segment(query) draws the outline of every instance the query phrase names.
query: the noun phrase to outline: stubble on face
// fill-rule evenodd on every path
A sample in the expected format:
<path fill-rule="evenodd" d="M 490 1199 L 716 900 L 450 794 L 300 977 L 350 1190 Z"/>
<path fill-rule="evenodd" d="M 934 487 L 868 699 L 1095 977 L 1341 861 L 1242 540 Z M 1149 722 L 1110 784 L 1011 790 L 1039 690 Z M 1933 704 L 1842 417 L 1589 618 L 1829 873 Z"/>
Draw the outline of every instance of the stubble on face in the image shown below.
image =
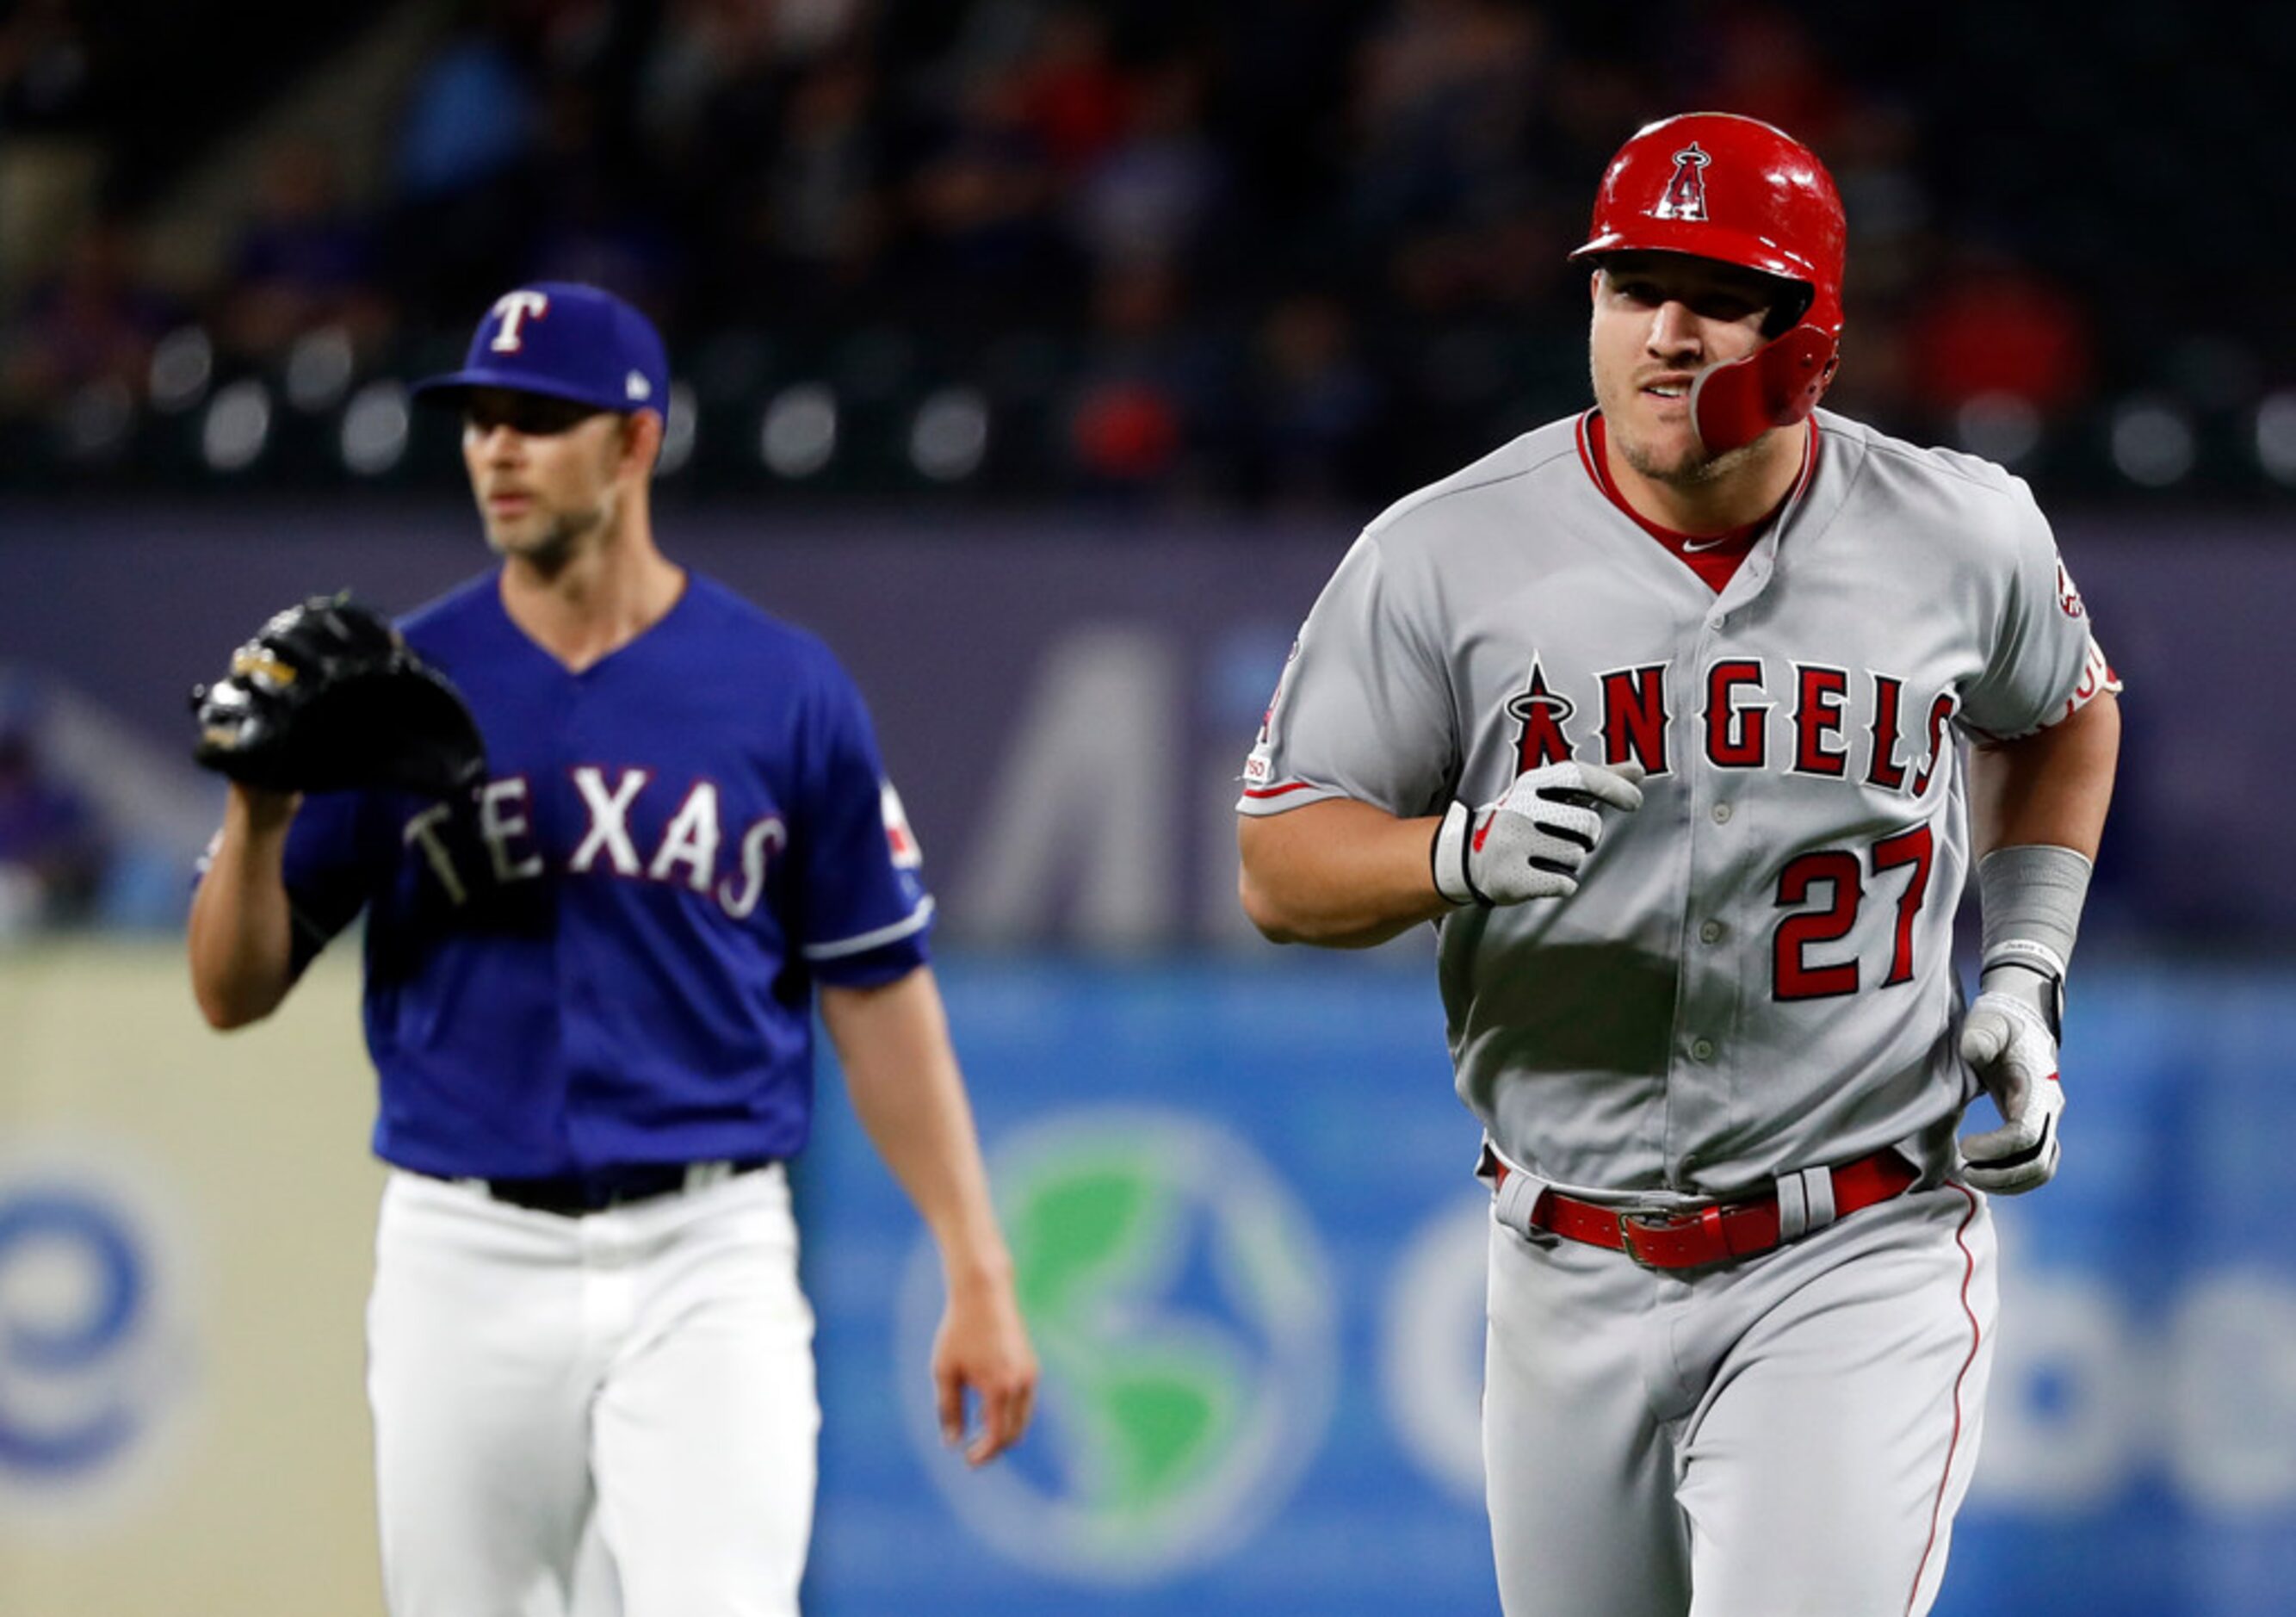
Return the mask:
<path fill-rule="evenodd" d="M 1671 457 L 1664 456 L 1626 423 L 1626 412 L 1613 405 L 1604 409 L 1606 430 L 1621 457 L 1635 472 L 1652 482 L 1683 490 L 1693 490 L 1725 481 L 1754 460 L 1758 447 L 1768 435 L 1718 455 L 1709 451 L 1693 430 L 1687 441 Z M 1597 377 L 1597 402 L 1602 397 Z"/>
<path fill-rule="evenodd" d="M 1642 431 L 1636 406 L 1641 399 L 1640 382 L 1652 365 L 1639 338 L 1606 358 L 1603 322 L 1598 313 L 1595 337 L 1589 348 L 1590 382 L 1611 441 L 1628 467 L 1650 481 L 1688 492 L 1724 481 L 1753 461 L 1760 440 L 1718 454 L 1709 451 L 1696 432 L 1686 396 L 1682 406 L 1686 417 L 1678 432 L 1662 431 L 1670 446 Z M 1682 361 L 1680 370 L 1692 373 L 1743 355 L 1708 352 Z M 1620 327 L 1619 335 L 1638 329 L 1631 324 Z"/>
<path fill-rule="evenodd" d="M 550 508 L 502 522 L 485 513 L 483 524 L 489 546 L 498 556 L 519 561 L 546 579 L 554 579 L 612 528 L 618 507 L 618 489 L 611 479 L 619 439 L 610 437 L 601 447 L 595 497 L 573 509 Z M 538 517 L 542 519 L 538 532 L 523 537 Z M 544 497 L 536 491 L 537 504 Z"/>
<path fill-rule="evenodd" d="M 490 520 L 486 524 L 488 544 L 500 556 L 522 562 L 546 579 L 558 577 L 581 553 L 591 536 L 603 532 L 609 525 L 612 509 L 612 490 L 604 490 L 597 503 L 583 510 L 552 512 L 543 530 L 531 539 L 521 539 L 514 525 L 498 525 Z"/>

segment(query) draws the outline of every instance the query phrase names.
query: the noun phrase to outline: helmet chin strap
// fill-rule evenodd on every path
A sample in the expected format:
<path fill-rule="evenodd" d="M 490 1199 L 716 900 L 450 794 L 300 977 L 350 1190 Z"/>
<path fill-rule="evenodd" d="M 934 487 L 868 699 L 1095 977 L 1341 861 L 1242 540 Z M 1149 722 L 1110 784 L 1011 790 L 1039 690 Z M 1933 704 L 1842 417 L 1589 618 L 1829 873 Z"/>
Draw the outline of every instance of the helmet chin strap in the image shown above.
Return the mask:
<path fill-rule="evenodd" d="M 1771 429 L 1796 424 L 1811 415 L 1838 365 L 1837 343 L 1812 325 L 1795 326 L 1746 358 L 1709 367 L 1694 378 L 1690 395 L 1690 414 L 1700 439 L 1710 453 L 1719 455 L 1744 446 Z"/>

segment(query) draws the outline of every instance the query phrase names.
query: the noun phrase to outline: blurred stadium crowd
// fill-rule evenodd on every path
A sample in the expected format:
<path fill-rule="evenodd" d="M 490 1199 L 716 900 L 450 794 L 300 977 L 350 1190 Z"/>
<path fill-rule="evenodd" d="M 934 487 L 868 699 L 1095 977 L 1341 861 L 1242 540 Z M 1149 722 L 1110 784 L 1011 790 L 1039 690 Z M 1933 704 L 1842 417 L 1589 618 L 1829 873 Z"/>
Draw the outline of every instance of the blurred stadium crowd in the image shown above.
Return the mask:
<path fill-rule="evenodd" d="M 558 276 L 610 284 L 655 312 L 682 373 L 669 464 L 698 488 L 1117 499 L 1177 508 L 1373 507 L 1527 425 L 1583 403 L 1584 280 L 1564 266 L 1605 158 L 1643 120 L 1692 105 L 1768 117 L 1815 144 L 1842 182 L 1852 222 L 1847 361 L 1833 402 L 1902 431 L 1992 454 L 2054 493 L 2269 500 L 2296 479 L 2296 339 L 2223 294 L 2263 274 L 2273 223 L 2296 208 L 2289 164 L 2268 162 L 2276 86 L 2296 63 L 2296 11 L 2104 0 L 2086 7 L 1689 5 L 1597 7 L 1488 0 L 352 0 L 316 8 L 270 0 L 0 0 L 0 487 L 452 485 L 448 435 L 410 433 L 401 379 L 452 362 L 484 301 L 519 279 Z"/>

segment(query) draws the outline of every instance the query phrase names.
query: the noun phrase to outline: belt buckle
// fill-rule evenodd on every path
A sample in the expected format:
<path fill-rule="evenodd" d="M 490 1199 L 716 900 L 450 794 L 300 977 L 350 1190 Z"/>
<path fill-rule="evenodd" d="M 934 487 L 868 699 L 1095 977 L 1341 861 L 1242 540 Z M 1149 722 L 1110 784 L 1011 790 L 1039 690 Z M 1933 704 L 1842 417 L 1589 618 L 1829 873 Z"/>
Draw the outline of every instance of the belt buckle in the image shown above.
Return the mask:
<path fill-rule="evenodd" d="M 1634 1263 L 1650 1272 L 1664 1272 L 1655 1261 L 1644 1256 L 1635 1239 L 1637 1230 L 1657 1232 L 1672 1227 L 1681 1221 L 1683 1214 L 1628 1210 L 1617 1214 L 1621 1249 Z"/>
<path fill-rule="evenodd" d="M 1728 1258 L 1727 1241 L 1722 1236 L 1718 1223 L 1726 1203 L 1708 1202 L 1697 1207 L 1667 1211 L 1628 1211 L 1618 1215 L 1622 1248 L 1633 1262 L 1651 1272 L 1669 1273 L 1686 1268 L 1700 1268 Z M 1709 1227 L 1721 1252 L 1714 1258 L 1662 1265 L 1644 1256 L 1636 1246 L 1635 1237 L 1636 1231 L 1656 1234 L 1701 1227 Z"/>

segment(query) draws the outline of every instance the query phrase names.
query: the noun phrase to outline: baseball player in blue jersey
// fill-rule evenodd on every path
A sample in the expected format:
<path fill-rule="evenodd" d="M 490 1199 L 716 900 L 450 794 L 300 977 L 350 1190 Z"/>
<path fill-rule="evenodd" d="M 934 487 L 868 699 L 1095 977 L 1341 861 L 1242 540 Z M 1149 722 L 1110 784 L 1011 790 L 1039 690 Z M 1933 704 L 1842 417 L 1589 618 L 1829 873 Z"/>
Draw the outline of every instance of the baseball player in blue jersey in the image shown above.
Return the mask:
<path fill-rule="evenodd" d="M 1274 939 L 1362 947 L 1434 921 L 1458 1096 L 1480 1124 L 1492 1212 L 1483 1435 L 1496 1573 L 1508 1617 L 1919 1617 L 1934 1601 L 1978 1447 L 1997 1315 L 1989 1195 L 2035 1190 L 2058 1169 L 2062 992 L 2118 757 L 2117 687 L 2030 491 L 1997 465 L 1903 442 L 1816 406 L 1837 363 L 1846 219 L 1817 156 L 1767 123 L 1703 112 L 1653 123 L 1625 144 L 1602 182 L 1587 243 L 1595 408 L 1531 431 L 1394 506 L 1366 527 L 1308 616 L 1243 776 L 1243 905 Z M 1973 874 L 1983 909 L 1980 996 L 1964 1005 L 1950 946 L 1964 879 Z"/>
<path fill-rule="evenodd" d="M 463 369 L 424 386 L 462 410 L 463 455 L 488 538 L 503 563 L 404 621 L 406 644 L 461 691 L 485 740 L 488 777 L 463 805 L 380 789 L 290 794 L 235 784 L 190 917 L 191 974 L 207 1019 L 230 1029 L 267 1015 L 327 940 L 365 911 L 365 1030 L 381 1082 L 374 1149 L 389 1165 L 368 1323 L 384 1578 L 393 1617 L 537 1617 L 566 1610 L 586 1531 L 603 1539 L 631 1617 L 756 1617 L 794 1613 L 811 1520 L 818 1410 L 784 1162 L 805 1145 L 812 1106 L 811 1019 L 816 999 L 860 1118 L 937 1237 L 948 1287 L 932 1368 L 944 1432 L 982 1464 L 1021 1438 L 1037 1375 L 925 947 L 933 906 L 857 690 L 824 645 L 664 558 L 652 539 L 647 499 L 668 383 L 663 345 L 642 316 L 595 288 L 540 283 L 505 294 L 480 323 Z"/>

